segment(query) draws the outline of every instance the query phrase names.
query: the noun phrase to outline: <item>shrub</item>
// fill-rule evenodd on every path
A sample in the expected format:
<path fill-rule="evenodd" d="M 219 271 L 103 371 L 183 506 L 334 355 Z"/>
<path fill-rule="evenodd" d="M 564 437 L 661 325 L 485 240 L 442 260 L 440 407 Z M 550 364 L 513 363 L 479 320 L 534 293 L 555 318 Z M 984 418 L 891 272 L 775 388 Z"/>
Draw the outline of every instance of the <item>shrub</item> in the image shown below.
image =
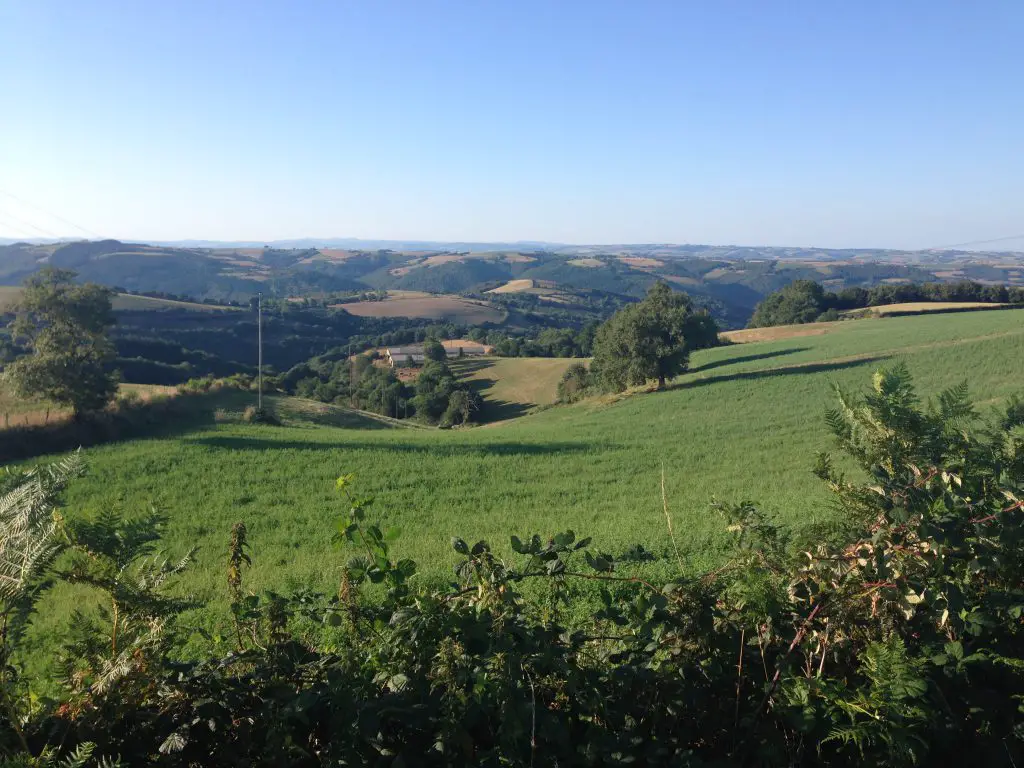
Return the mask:
<path fill-rule="evenodd" d="M 255 406 L 249 405 L 244 410 L 242 414 L 242 421 L 245 423 L 275 425 L 280 425 L 280 422 L 274 413 L 266 407 L 260 408 Z"/>
<path fill-rule="evenodd" d="M 584 363 L 573 363 L 565 371 L 557 387 L 557 402 L 569 404 L 577 402 L 585 397 L 594 384 L 593 379 Z"/>

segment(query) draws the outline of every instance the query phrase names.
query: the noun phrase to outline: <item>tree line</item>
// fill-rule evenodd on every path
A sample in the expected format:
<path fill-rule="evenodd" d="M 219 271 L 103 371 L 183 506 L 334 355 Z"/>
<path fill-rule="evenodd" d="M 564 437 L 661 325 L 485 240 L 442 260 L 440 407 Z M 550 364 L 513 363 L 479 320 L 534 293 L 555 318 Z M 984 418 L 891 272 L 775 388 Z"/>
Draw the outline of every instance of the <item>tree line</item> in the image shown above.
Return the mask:
<path fill-rule="evenodd" d="M 812 280 L 797 280 L 765 297 L 756 307 L 748 328 L 838 320 L 841 312 L 891 304 L 914 302 L 968 302 L 1014 304 L 1024 303 L 1024 287 L 1000 285 L 987 285 L 971 281 L 882 284 L 870 288 L 852 287 L 835 292 L 826 291 L 822 285 Z"/>

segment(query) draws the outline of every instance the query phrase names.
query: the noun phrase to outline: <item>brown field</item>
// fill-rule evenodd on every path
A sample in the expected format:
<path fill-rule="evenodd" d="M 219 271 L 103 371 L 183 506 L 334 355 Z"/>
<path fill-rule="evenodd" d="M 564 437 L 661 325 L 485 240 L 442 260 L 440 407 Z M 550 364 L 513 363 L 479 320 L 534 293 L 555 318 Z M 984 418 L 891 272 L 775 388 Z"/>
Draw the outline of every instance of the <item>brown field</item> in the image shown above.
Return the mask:
<path fill-rule="evenodd" d="M 874 316 L 884 316 L 894 313 L 916 313 L 921 314 L 946 311 L 952 309 L 990 309 L 1005 306 L 999 303 L 973 302 L 908 302 L 876 306 L 867 308 Z M 860 312 L 864 310 L 854 310 L 851 312 Z"/>
<path fill-rule="evenodd" d="M 842 321 L 812 323 L 728 331 L 721 333 L 719 338 L 734 343 L 746 343 L 778 340 L 792 338 L 825 334 L 836 328 Z"/>
<path fill-rule="evenodd" d="M 489 291 L 486 293 L 519 293 L 528 291 L 534 287 L 534 281 L 531 279 L 518 279 L 511 280 L 505 284 Z"/>
<path fill-rule="evenodd" d="M 604 266 L 604 262 L 595 258 L 581 258 L 569 260 L 567 263 L 574 266 L 588 268 L 595 268 Z"/>
<path fill-rule="evenodd" d="M 504 321 L 506 315 L 502 311 L 488 305 L 452 296 L 431 296 L 411 298 L 390 298 L 383 301 L 358 302 L 333 305 L 334 307 L 343 309 L 353 315 L 365 317 L 400 317 L 421 318 L 437 320 L 450 320 L 472 324 L 481 324 L 486 322 L 499 323 Z"/>
<path fill-rule="evenodd" d="M 320 255 L 330 261 L 340 262 L 352 257 L 355 252 L 339 249 L 319 249 Z"/>
<path fill-rule="evenodd" d="M 465 261 L 470 256 L 459 254 L 439 254 L 427 257 L 422 263 L 425 266 L 436 266 L 448 263 L 459 262 Z"/>
<path fill-rule="evenodd" d="M 453 339 L 451 340 L 444 340 L 440 343 L 447 349 L 457 349 L 460 347 L 470 347 L 483 346 L 486 354 L 492 354 L 494 350 L 493 347 L 480 342 L 475 342 L 469 339 Z"/>
<path fill-rule="evenodd" d="M 620 256 L 618 259 L 629 266 L 637 268 L 656 268 L 665 266 L 665 262 L 653 258 L 643 257 L 626 257 Z"/>

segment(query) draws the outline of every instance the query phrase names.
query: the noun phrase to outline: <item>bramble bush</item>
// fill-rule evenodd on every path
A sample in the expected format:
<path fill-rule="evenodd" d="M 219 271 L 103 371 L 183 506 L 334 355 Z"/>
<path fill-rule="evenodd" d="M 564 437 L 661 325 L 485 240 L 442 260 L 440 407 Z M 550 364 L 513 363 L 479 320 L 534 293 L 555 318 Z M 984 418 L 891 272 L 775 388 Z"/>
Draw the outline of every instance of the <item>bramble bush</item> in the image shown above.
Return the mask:
<path fill-rule="evenodd" d="M 171 561 L 156 553 L 151 520 L 104 517 L 71 525 L 54 516 L 60 490 L 80 469 L 76 461 L 9 478 L 0 502 L 0 593 L 4 620 L 1 747 L 10 765 L 49 765 L 72 758 L 128 765 L 612 765 L 763 766 L 960 764 L 1024 765 L 1024 561 L 1021 484 L 1024 474 L 1024 402 L 1015 400 L 986 420 L 976 413 L 963 386 L 920 404 L 904 367 L 880 371 L 864 396 L 841 393 L 827 420 L 840 448 L 861 467 L 855 479 L 841 475 L 827 454 L 818 458 L 816 472 L 833 492 L 841 527 L 804 546 L 749 502 L 717 507 L 732 538 L 730 557 L 715 571 L 654 585 L 634 574 L 635 552 L 614 556 L 571 532 L 511 539 L 514 560 L 501 559 L 485 542 L 451 541 L 460 559 L 449 588 L 417 587 L 416 564 L 393 553 L 397 530 L 383 531 L 372 522 L 374 499 L 357 494 L 352 476 L 338 478 L 341 506 L 334 541 L 347 554 L 336 595 L 253 593 L 244 587 L 252 562 L 244 523 L 231 530 L 226 582 L 233 604 L 223 633 L 209 636 L 206 657 L 183 662 L 175 653 L 189 629 L 174 620 L 187 601 L 169 597 L 166 589 L 190 558 Z M 57 577 L 92 584 L 104 610 L 74 617 L 72 641 L 63 651 L 69 678 L 61 701 L 38 700 L 13 661 L 36 598 Z M 593 586 L 597 609 L 584 621 L 570 619 L 577 581 Z"/>

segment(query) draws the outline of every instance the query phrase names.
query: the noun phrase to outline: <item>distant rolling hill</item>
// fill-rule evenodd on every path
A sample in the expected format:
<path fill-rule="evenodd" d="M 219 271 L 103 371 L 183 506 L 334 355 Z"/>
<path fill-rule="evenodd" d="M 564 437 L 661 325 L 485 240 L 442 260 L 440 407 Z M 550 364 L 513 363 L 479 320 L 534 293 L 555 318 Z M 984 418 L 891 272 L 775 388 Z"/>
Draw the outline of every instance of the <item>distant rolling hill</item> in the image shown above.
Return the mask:
<path fill-rule="evenodd" d="M 457 294 L 495 303 L 499 310 L 520 309 L 555 311 L 559 305 L 567 312 L 574 306 L 598 307 L 599 313 L 642 296 L 652 283 L 662 278 L 706 304 L 727 327 L 741 327 L 763 296 L 797 279 L 815 279 L 831 290 L 889 282 L 963 279 L 1024 285 L 1024 254 L 984 253 L 958 251 L 916 252 L 879 250 L 670 245 L 567 246 L 556 244 L 391 243 L 394 247 L 376 247 L 386 241 L 293 241 L 296 247 L 198 243 L 184 246 L 100 240 L 63 243 L 16 243 L 0 247 L 0 285 L 14 285 L 47 264 L 75 270 L 81 278 L 132 292 L 157 292 L 200 299 L 245 301 L 259 292 L 276 297 L 339 296 L 377 289 Z M 544 291 L 488 292 L 514 281 L 526 281 L 544 287 Z"/>
<path fill-rule="evenodd" d="M 118 293 L 113 297 L 112 304 L 114 311 L 130 311 L 183 310 L 201 312 L 212 312 L 221 310 L 232 311 L 239 311 L 239 307 L 215 304 L 209 304 L 122 293 Z M 0 313 L 12 308 L 22 293 L 22 288 L 15 286 L 0 286 Z"/>

